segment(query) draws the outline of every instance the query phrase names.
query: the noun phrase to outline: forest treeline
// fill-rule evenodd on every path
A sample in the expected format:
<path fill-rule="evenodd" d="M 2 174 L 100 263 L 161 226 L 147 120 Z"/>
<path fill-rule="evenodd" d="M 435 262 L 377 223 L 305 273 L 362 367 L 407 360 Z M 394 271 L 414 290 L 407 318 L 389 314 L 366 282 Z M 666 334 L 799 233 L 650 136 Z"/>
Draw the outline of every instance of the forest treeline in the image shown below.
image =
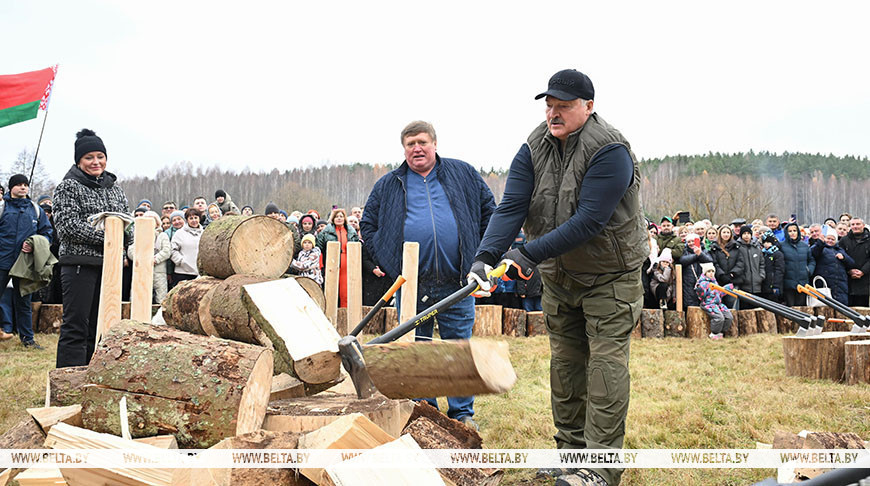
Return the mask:
<path fill-rule="evenodd" d="M 642 194 L 645 212 L 653 219 L 682 210 L 689 210 L 693 219 L 709 218 L 716 222 L 728 221 L 738 216 L 750 219 L 773 213 L 785 218 L 794 213 L 801 223 L 818 222 L 845 212 L 866 217 L 870 215 L 870 160 L 866 157 L 824 155 L 820 154 L 749 152 L 729 154 L 679 155 L 641 160 Z M 157 206 L 170 199 L 186 206 L 197 196 L 204 196 L 211 202 L 217 189 L 224 189 L 239 206 L 249 204 L 260 214 L 267 203 L 272 202 L 285 209 L 316 209 L 325 215 L 333 205 L 348 208 L 364 204 L 375 182 L 396 165 L 347 164 L 286 170 L 273 169 L 269 172 L 235 171 L 198 167 L 189 162 L 180 162 L 161 168 L 154 177 L 128 177 L 120 180 L 132 205 L 147 197 Z M 480 171 L 498 201 L 503 193 L 507 171 L 492 169 Z M 6 171 L 26 169 L 25 157 L 21 156 L 5 167 Z M 53 183 L 44 180 L 40 185 L 48 189 Z"/>

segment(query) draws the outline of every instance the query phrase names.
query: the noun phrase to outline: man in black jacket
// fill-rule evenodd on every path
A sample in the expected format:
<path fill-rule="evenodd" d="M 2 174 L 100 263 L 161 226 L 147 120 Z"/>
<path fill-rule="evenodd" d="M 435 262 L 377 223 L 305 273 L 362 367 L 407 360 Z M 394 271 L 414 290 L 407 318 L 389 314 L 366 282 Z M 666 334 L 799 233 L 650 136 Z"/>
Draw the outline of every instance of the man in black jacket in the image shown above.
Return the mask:
<path fill-rule="evenodd" d="M 848 269 L 849 279 L 849 305 L 867 307 L 870 300 L 870 231 L 865 226 L 863 219 L 855 217 L 851 220 L 850 225 L 851 231 L 840 240 L 840 246 L 855 262 L 854 268 Z"/>

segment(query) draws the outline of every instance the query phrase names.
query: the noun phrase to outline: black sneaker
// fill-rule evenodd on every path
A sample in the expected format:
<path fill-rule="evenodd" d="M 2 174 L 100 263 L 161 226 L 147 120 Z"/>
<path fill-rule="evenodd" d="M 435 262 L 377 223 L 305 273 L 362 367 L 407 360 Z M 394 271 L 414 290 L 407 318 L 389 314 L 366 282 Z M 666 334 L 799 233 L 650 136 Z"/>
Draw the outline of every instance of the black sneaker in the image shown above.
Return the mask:
<path fill-rule="evenodd" d="M 25 348 L 33 348 L 39 350 L 43 350 L 44 348 L 34 341 L 32 340 L 30 341 L 24 342 L 22 343 Z"/>
<path fill-rule="evenodd" d="M 604 478 L 594 471 L 587 469 L 577 469 L 574 473 L 560 476 L 556 479 L 555 486 L 608 486 L 608 484 Z"/>

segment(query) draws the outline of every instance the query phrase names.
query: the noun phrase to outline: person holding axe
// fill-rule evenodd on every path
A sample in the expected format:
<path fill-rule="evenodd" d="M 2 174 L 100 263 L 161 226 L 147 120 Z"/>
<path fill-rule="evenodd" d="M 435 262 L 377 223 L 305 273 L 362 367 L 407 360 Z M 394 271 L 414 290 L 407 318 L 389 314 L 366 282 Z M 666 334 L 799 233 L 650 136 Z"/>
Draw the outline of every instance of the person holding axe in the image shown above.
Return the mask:
<path fill-rule="evenodd" d="M 503 198 L 491 220 L 468 276 L 487 291 L 493 287 L 485 275 L 501 259 L 509 263 L 508 278 L 528 279 L 538 270 L 543 280 L 542 302 L 551 348 L 551 401 L 557 448 L 622 448 L 630 384 L 628 365 L 630 334 L 640 315 L 643 297 L 640 269 L 649 252 L 647 228 L 641 208 L 639 171 L 636 159 L 625 137 L 593 111 L 594 87 L 588 76 L 571 68 L 551 76 L 547 90 L 535 98 L 546 98 L 546 120 L 534 129 L 512 162 Z M 541 469 L 538 473 L 556 476 L 558 485 L 617 485 L 623 469 Z M 521 227 L 526 229 L 527 245 L 505 252 Z"/>

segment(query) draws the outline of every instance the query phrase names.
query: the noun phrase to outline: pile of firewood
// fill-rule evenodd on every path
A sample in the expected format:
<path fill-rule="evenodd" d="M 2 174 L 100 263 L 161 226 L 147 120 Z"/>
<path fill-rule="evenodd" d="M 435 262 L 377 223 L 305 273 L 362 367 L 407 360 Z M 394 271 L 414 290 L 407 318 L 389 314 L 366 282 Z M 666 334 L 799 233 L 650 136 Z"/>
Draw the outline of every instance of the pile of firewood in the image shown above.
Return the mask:
<path fill-rule="evenodd" d="M 323 293 L 308 279 L 283 278 L 293 246 L 292 234 L 279 222 L 263 217 L 228 217 L 211 224 L 202 236 L 199 265 L 203 277 L 178 285 L 161 305 L 166 326 L 128 320 L 112 323 L 102 337 L 89 365 L 49 371 L 45 407 L 28 409 L 30 416 L 0 437 L 0 449 L 108 449 L 151 450 L 155 448 L 226 449 L 367 449 L 383 446 L 393 448 L 481 448 L 479 434 L 424 403 L 381 396 L 358 400 L 349 379 L 345 380 L 337 347 L 339 334 L 323 312 Z M 36 469 L 0 471 L 0 486 L 14 477 L 22 485 L 51 484 L 233 485 L 298 484 L 339 485 L 400 484 L 412 478 L 418 484 L 498 484 L 503 472 L 490 469 L 401 469 L 364 472 L 357 468 L 349 478 L 345 469 L 189 469 L 155 468 L 95 469 L 68 468 L 57 470 Z"/>

